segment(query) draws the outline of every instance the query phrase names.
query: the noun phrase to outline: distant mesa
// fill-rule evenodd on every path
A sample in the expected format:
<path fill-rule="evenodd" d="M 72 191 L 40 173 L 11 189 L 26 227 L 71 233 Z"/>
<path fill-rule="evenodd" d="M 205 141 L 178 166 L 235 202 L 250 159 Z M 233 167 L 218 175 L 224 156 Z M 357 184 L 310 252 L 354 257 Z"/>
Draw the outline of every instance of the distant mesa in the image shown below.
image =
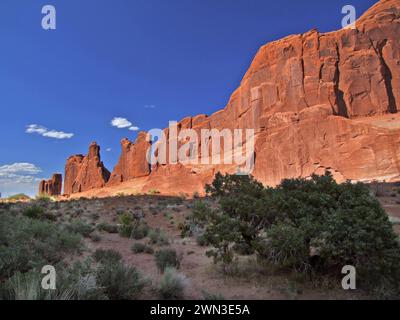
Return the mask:
<path fill-rule="evenodd" d="M 232 95 L 226 107 L 210 116 L 200 115 L 183 119 L 179 124 L 178 129 L 254 129 L 256 134 L 254 177 L 266 185 L 274 186 L 286 178 L 308 177 L 314 174 L 322 174 L 327 170 L 331 172 L 337 181 L 370 181 L 375 180 L 400 181 L 400 173 L 400 81 L 400 0 L 381 0 L 369 10 L 357 21 L 355 30 L 343 29 L 335 32 L 323 33 L 313 30 L 303 34 L 292 35 L 280 40 L 269 43 L 260 48 L 238 88 Z M 87 156 L 74 156 L 68 159 L 65 172 L 65 194 L 71 194 L 102 188 L 114 188 L 129 181 L 140 181 L 141 190 L 156 189 L 162 192 L 173 193 L 184 192 L 190 194 L 209 182 L 217 171 L 235 173 L 238 167 L 219 165 L 203 166 L 172 164 L 149 167 L 145 155 L 148 144 L 141 133 L 134 144 L 127 139 L 122 141 L 122 153 L 111 175 L 100 161 L 100 148 L 93 143 Z"/>
<path fill-rule="evenodd" d="M 62 189 L 62 174 L 54 174 L 50 180 L 42 180 L 39 185 L 39 195 L 44 196 L 57 196 L 61 195 Z"/>

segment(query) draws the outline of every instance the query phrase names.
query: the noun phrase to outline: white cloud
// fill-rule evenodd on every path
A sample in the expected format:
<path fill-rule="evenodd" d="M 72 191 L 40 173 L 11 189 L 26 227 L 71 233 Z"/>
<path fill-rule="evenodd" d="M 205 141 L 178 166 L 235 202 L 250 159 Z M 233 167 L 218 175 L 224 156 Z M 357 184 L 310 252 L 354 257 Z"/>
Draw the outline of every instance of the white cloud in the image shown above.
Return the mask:
<path fill-rule="evenodd" d="M 132 126 L 132 123 L 125 118 L 117 117 L 116 117 L 112 119 L 111 124 L 111 125 L 120 129 L 127 128 Z"/>
<path fill-rule="evenodd" d="M 152 104 L 150 105 L 145 105 L 144 107 L 147 109 L 152 109 L 156 108 L 156 106 Z"/>
<path fill-rule="evenodd" d="M 106 152 L 111 152 L 112 150 L 112 148 L 108 148 L 107 147 Z"/>
<path fill-rule="evenodd" d="M 62 131 L 50 130 L 40 125 L 34 124 L 32 124 L 27 126 L 26 133 L 31 134 L 35 133 L 41 135 L 45 137 L 59 139 L 69 139 L 73 137 L 75 135 L 72 133 L 66 133 Z"/>
<path fill-rule="evenodd" d="M 29 174 L 34 175 L 39 173 L 43 171 L 42 170 L 34 165 L 35 164 L 27 163 L 13 163 L 15 164 L 0 166 L 0 175 L 3 174 L 3 175 L 12 174 Z"/>
<path fill-rule="evenodd" d="M 38 183 L 43 180 L 35 176 L 43 171 L 38 167 L 33 164 L 27 163 L 14 163 L 0 166 L 0 191 L 3 197 L 7 197 L 14 194 L 20 193 L 24 193 L 33 196 L 37 193 Z"/>
<path fill-rule="evenodd" d="M 111 124 L 114 127 L 118 127 L 116 128 L 123 129 L 128 128 L 128 130 L 134 131 L 138 131 L 139 129 L 139 127 L 133 125 L 130 121 L 125 118 L 120 117 L 116 117 L 112 119 Z"/>

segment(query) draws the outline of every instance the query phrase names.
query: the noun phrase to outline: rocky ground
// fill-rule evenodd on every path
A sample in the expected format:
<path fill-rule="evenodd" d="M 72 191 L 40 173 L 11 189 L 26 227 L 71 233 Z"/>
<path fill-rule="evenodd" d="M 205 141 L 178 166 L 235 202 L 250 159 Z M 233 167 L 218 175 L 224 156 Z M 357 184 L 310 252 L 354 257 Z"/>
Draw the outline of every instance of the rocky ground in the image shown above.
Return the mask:
<path fill-rule="evenodd" d="M 114 197 L 66 200 L 54 202 L 42 200 L 41 205 L 45 207 L 46 213 L 56 217 L 56 223 L 67 224 L 77 220 L 93 227 L 93 231 L 84 239 L 84 249 L 80 256 L 66 257 L 67 262 L 83 259 L 93 253 L 97 248 L 118 250 L 127 265 L 136 267 L 149 281 L 151 285 L 146 289 L 142 299 L 156 299 L 157 295 L 154 291 L 162 276 L 157 269 L 155 262 L 154 254 L 142 253 L 134 253 L 131 249 L 134 243 L 140 242 L 150 246 L 155 252 L 161 248 L 168 247 L 174 248 L 182 258 L 181 266 L 179 272 L 186 277 L 185 299 L 204 299 L 205 295 L 210 294 L 222 296 L 226 299 L 358 299 L 367 297 L 361 292 L 346 292 L 341 289 L 340 283 L 336 283 L 331 280 L 323 279 L 311 281 L 292 274 L 278 273 L 271 269 L 261 267 L 254 262 L 255 256 L 242 256 L 236 268 L 226 275 L 222 273 L 205 254 L 209 248 L 199 245 L 194 237 L 181 238 L 181 229 L 186 216 L 190 214 L 194 199 L 186 199 L 182 197 L 167 197 L 156 195 L 120 195 Z M 167 236 L 169 244 L 165 245 L 151 244 L 149 237 L 139 240 L 121 237 L 116 230 L 120 214 L 129 213 L 142 221 L 146 222 L 151 229 L 161 229 Z M 370 189 L 377 197 L 394 222 L 396 230 L 400 233 L 400 184 L 373 184 Z M 30 202 L 18 202 L 14 203 L 1 204 L 1 208 L 17 213 L 33 204 Z"/>

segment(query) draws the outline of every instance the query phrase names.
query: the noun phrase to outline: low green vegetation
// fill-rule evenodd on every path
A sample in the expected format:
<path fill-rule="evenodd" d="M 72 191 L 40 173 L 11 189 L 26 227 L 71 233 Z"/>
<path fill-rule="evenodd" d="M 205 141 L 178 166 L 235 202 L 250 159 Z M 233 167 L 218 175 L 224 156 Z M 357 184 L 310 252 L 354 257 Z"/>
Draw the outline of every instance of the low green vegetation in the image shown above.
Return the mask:
<path fill-rule="evenodd" d="M 134 219 L 132 215 L 128 213 L 124 213 L 119 216 L 119 224 L 120 222 L 119 230 L 119 234 L 123 237 L 127 237 L 127 238 L 131 237 L 132 232 L 134 227 Z"/>
<path fill-rule="evenodd" d="M 108 261 L 103 260 L 96 273 L 96 279 L 99 287 L 104 288 L 104 292 L 107 297 L 112 300 L 131 300 L 139 298 L 140 295 L 146 283 L 139 272 L 133 267 L 125 266 L 122 262 L 112 259 Z"/>
<path fill-rule="evenodd" d="M 97 249 L 93 254 L 93 259 L 94 257 L 95 261 L 102 263 L 107 262 L 105 263 L 114 262 L 118 262 L 122 260 L 122 255 L 118 252 L 114 250 L 110 249 Z"/>
<path fill-rule="evenodd" d="M 133 228 L 131 232 L 131 238 L 136 240 L 140 240 L 144 238 L 148 235 L 150 229 L 148 225 L 146 223 L 142 222 L 138 222 L 133 225 Z"/>
<path fill-rule="evenodd" d="M 148 234 L 148 238 L 149 237 L 152 244 L 163 245 L 167 245 L 169 244 L 169 240 L 165 232 L 162 230 L 158 228 L 154 229 L 151 229 Z"/>
<path fill-rule="evenodd" d="M 66 225 L 66 229 L 69 231 L 79 234 L 85 237 L 89 237 L 90 234 L 94 231 L 94 227 L 91 225 L 86 223 L 79 220 L 76 220 Z"/>
<path fill-rule="evenodd" d="M 204 232 L 205 239 L 213 248 L 206 253 L 214 259 L 215 263 L 220 263 L 225 271 L 236 261 L 238 252 L 256 253 L 260 261 L 279 268 L 309 275 L 311 277 L 322 275 L 326 277 L 340 277 L 343 265 L 353 265 L 357 271 L 357 282 L 359 286 L 371 293 L 386 297 L 398 297 L 400 293 L 400 246 L 387 215 L 365 185 L 348 183 L 337 184 L 329 173 L 324 176 L 314 176 L 310 179 L 299 179 L 285 180 L 275 188 L 264 188 L 262 184 L 248 176 L 226 175 L 217 174 L 213 183 L 206 188 L 208 196 L 217 201 L 220 207 L 213 209 L 204 202 L 195 206 L 185 231 L 190 232 L 194 226 Z"/>
<path fill-rule="evenodd" d="M 0 280 L 10 277 L 19 272 L 23 273 L 33 269 L 37 269 L 49 264 L 54 265 L 61 261 L 66 253 L 75 253 L 79 251 L 81 247 L 81 235 L 67 230 L 61 226 L 50 222 L 31 218 L 24 216 L 17 216 L 6 213 L 0 215 Z"/>
<path fill-rule="evenodd" d="M 137 242 L 133 244 L 131 249 L 132 251 L 133 252 L 137 254 L 138 253 L 142 253 L 153 254 L 154 252 L 153 248 L 145 244 Z"/>
<path fill-rule="evenodd" d="M 155 261 L 158 269 L 162 274 L 167 269 L 165 268 L 172 267 L 178 269 L 179 269 L 181 261 L 181 257 L 179 257 L 175 249 L 169 248 L 165 248 L 167 249 L 162 249 L 156 252 L 155 255 Z"/>
<path fill-rule="evenodd" d="M 165 272 L 160 282 L 158 291 L 159 291 L 160 298 L 168 300 L 179 299 L 184 299 L 184 292 L 186 285 L 186 279 L 183 275 L 178 273 L 174 268 L 168 267 Z"/>
<path fill-rule="evenodd" d="M 96 226 L 96 230 L 109 233 L 114 234 L 119 232 L 118 227 L 118 226 L 114 224 L 101 223 Z"/>
<path fill-rule="evenodd" d="M 34 219 L 39 219 L 43 218 L 44 214 L 44 210 L 42 207 L 35 205 L 27 208 L 23 211 L 23 215 L 29 218 Z"/>
<path fill-rule="evenodd" d="M 180 252 L 185 252 L 186 266 L 191 265 L 194 254 L 202 249 L 193 247 L 194 240 L 216 264 L 215 270 L 225 273 L 221 277 L 252 279 L 265 276 L 268 280 L 283 279 L 284 284 L 272 287 L 293 298 L 311 288 L 327 289 L 324 285 L 335 286 L 339 289 L 343 277 L 342 268 L 347 265 L 355 266 L 357 274 L 357 289 L 367 296 L 392 299 L 400 297 L 400 241 L 392 229 L 400 223 L 394 218 L 389 219 L 372 192 L 364 184 L 336 183 L 330 174 L 303 179 L 285 180 L 275 188 L 266 188 L 252 177 L 218 174 L 212 184 L 206 187 L 207 196 L 201 199 L 197 194 L 193 201 L 183 196 L 176 198 L 148 197 L 146 204 L 125 197 L 106 206 L 99 200 L 88 200 L 51 202 L 45 199 L 33 200 L 28 203 L 1 203 L 0 208 L 0 299 L 63 299 L 132 299 L 143 298 L 143 292 L 148 283 L 137 269 L 125 264 L 124 260 L 138 259 L 155 264 L 160 274 L 160 281 L 152 284 L 153 293 L 163 299 L 182 299 L 188 281 L 179 271 L 183 256 L 168 244 L 178 245 Z M 57 273 L 57 290 L 43 290 L 41 286 L 41 268 L 45 265 L 55 266 Z M 179 228 L 183 240 L 169 239 L 166 232 L 159 228 L 151 229 L 145 220 L 145 212 L 150 215 L 149 223 L 156 225 L 158 218 L 164 225 L 173 223 L 175 227 L 168 226 L 171 238 Z M 131 246 L 131 252 L 138 255 L 123 257 L 117 250 L 98 248 L 102 245 L 108 247 L 117 240 L 122 247 L 112 246 L 125 253 L 126 245 Z M 223 300 L 223 296 L 204 292 L 204 300 Z M 119 233 L 123 238 L 105 233 Z M 143 254 L 154 254 L 154 259 Z M 192 213 L 186 217 L 187 209 Z"/>

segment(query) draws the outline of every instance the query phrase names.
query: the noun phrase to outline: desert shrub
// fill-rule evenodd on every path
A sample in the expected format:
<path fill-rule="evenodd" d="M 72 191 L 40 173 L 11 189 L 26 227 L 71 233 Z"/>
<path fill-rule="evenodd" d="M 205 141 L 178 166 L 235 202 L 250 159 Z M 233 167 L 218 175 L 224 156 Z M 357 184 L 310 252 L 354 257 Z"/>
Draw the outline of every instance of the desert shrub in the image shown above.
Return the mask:
<path fill-rule="evenodd" d="M 243 242 L 237 242 L 233 247 L 234 250 L 237 254 L 242 255 L 250 255 L 254 254 L 255 251 L 254 246 L 247 244 L 249 243 Z"/>
<path fill-rule="evenodd" d="M 67 224 L 65 227 L 68 231 L 80 234 L 85 237 L 87 237 L 92 233 L 94 229 L 91 225 L 79 220 L 76 220 L 71 223 Z"/>
<path fill-rule="evenodd" d="M 137 299 L 141 293 L 145 285 L 145 282 L 139 272 L 133 267 L 128 267 L 124 265 L 119 261 L 110 262 L 102 263 L 97 271 L 96 278 L 98 285 L 104 288 L 104 291 L 110 300 L 128 300 Z"/>
<path fill-rule="evenodd" d="M 156 229 L 151 229 L 148 234 L 149 237 L 152 244 L 165 245 L 167 245 L 169 242 L 168 238 L 164 231 L 158 228 Z"/>
<path fill-rule="evenodd" d="M 71 292 L 73 299 L 80 300 L 108 300 L 108 297 L 105 292 L 104 288 L 99 285 L 97 279 L 97 270 L 92 268 L 90 261 L 86 260 L 87 261 L 79 262 L 75 263 L 72 267 L 68 268 L 62 272 L 57 274 L 57 291 L 61 290 L 61 292 Z"/>
<path fill-rule="evenodd" d="M 131 250 L 135 253 L 143 253 L 145 251 L 146 245 L 142 243 L 134 243 L 132 246 Z"/>
<path fill-rule="evenodd" d="M 18 299 L 25 300 L 70 300 L 74 299 L 81 300 L 98 300 L 109 299 L 104 293 L 102 287 L 98 286 L 96 279 L 96 270 L 92 268 L 90 259 L 74 263 L 70 268 L 66 264 L 62 263 L 56 265 L 57 275 L 56 290 L 42 290 L 41 283 L 43 276 L 40 271 L 34 269 L 24 273 L 17 273 L 5 282 L 4 289 L 4 299 L 9 299 L 14 300 Z"/>
<path fill-rule="evenodd" d="M 186 285 L 187 281 L 185 277 L 181 274 L 177 273 L 177 272 L 174 268 L 168 267 L 165 272 L 160 282 L 159 289 L 160 298 L 169 300 L 176 299 L 182 299 L 184 296 L 184 292 Z"/>
<path fill-rule="evenodd" d="M 181 238 L 189 237 L 195 235 L 204 234 L 204 227 L 210 213 L 210 209 L 204 201 L 196 200 L 193 205 L 192 213 L 186 217 L 186 223 L 180 224 L 179 228 L 181 231 Z M 205 236 L 203 239 L 205 240 Z"/>
<path fill-rule="evenodd" d="M 122 213 L 119 218 L 119 223 L 123 225 L 131 225 L 133 222 L 133 216 L 131 214 L 127 213 Z"/>
<path fill-rule="evenodd" d="M 155 257 L 156 264 L 159 271 L 163 273 L 167 267 L 172 267 L 178 269 L 179 269 L 180 265 L 181 259 L 178 255 L 175 249 L 167 248 L 156 252 Z"/>
<path fill-rule="evenodd" d="M 392 285 L 388 288 L 387 283 L 399 283 L 400 272 L 393 266 L 400 261 L 400 247 L 387 215 L 381 207 L 378 201 L 370 195 L 369 190 L 362 184 L 345 183 L 340 185 L 335 182 L 329 174 L 321 177 L 315 176 L 310 180 L 286 180 L 277 188 L 282 200 L 278 204 L 282 214 L 276 224 L 266 231 L 268 241 L 267 252 L 267 258 L 274 261 L 279 254 L 278 263 L 299 270 L 323 273 L 328 273 L 332 270 L 339 270 L 345 265 L 352 265 L 357 268 L 359 285 L 372 291 L 384 283 L 389 293 L 400 288 Z M 314 263 L 317 254 L 318 265 Z"/>
<path fill-rule="evenodd" d="M 142 222 L 135 224 L 132 230 L 131 234 L 131 238 L 135 239 L 136 240 L 140 240 L 146 237 L 148 234 L 150 228 L 149 227 L 146 223 Z"/>
<path fill-rule="evenodd" d="M 153 254 L 154 252 L 153 248 L 145 244 L 141 243 L 137 242 L 139 243 L 134 243 L 131 248 L 132 252 L 137 253 L 142 253 Z"/>
<path fill-rule="evenodd" d="M 118 226 L 116 225 L 104 223 L 101 223 L 96 226 L 97 230 L 102 231 L 113 234 L 116 233 L 118 233 Z"/>
<path fill-rule="evenodd" d="M 266 260 L 274 265 L 309 274 L 323 274 L 333 277 L 340 276 L 341 268 L 345 265 L 353 265 L 357 270 L 359 285 L 373 292 L 385 292 L 387 297 L 400 295 L 400 270 L 394 266 L 400 264 L 400 246 L 387 215 L 365 185 L 348 183 L 337 184 L 329 173 L 323 176 L 314 176 L 310 179 L 286 179 L 275 189 L 265 188 L 251 177 L 223 175 L 218 173 L 212 185 L 206 187 L 209 196 L 218 201 L 220 207 L 214 211 L 208 208 L 193 214 L 205 227 L 205 237 L 214 248 L 206 253 L 216 261 L 228 265 L 235 261 L 235 249 L 245 244 L 250 252 L 255 250 L 260 258 Z"/>
<path fill-rule="evenodd" d="M 119 224 L 120 222 L 119 230 L 119 234 L 123 237 L 128 237 L 128 239 L 131 235 L 134 227 L 133 222 L 134 220 L 132 215 L 128 213 L 124 213 L 119 216 Z"/>
<path fill-rule="evenodd" d="M 144 250 L 145 253 L 150 254 L 154 254 L 154 249 L 150 246 L 146 245 L 145 249 Z"/>
<path fill-rule="evenodd" d="M 195 200 L 193 204 L 192 213 L 188 218 L 192 223 L 201 227 L 205 226 L 204 225 L 204 222 L 207 221 L 208 216 L 210 213 L 210 209 L 206 202 L 199 200 Z"/>
<path fill-rule="evenodd" d="M 196 236 L 196 241 L 198 245 L 203 247 L 208 245 L 208 242 L 206 236 L 203 234 Z"/>
<path fill-rule="evenodd" d="M 0 220 L 0 279 L 11 277 L 14 273 L 21 272 L 25 272 L 35 268 L 40 268 L 45 265 L 49 264 L 53 265 L 62 260 L 67 253 L 76 253 L 81 247 L 81 237 L 77 234 L 68 231 L 55 224 L 45 221 L 39 220 L 35 220 L 22 216 L 15 216 L 8 214 L 2 214 Z"/>
<path fill-rule="evenodd" d="M 34 219 L 39 219 L 43 218 L 44 213 L 44 209 L 42 207 L 34 205 L 35 206 L 31 206 L 23 210 L 23 215 L 29 218 Z"/>
<path fill-rule="evenodd" d="M 94 257 L 95 261 L 102 263 L 113 263 L 118 262 L 122 260 L 122 255 L 118 252 L 112 249 L 97 249 L 93 254 L 93 259 Z"/>
<path fill-rule="evenodd" d="M 4 299 L 11 300 L 70 300 L 74 298 L 74 292 L 72 288 L 65 288 L 61 286 L 55 290 L 44 290 L 41 285 L 42 277 L 41 273 L 35 270 L 31 270 L 25 273 L 18 272 L 15 274 L 5 282 L 4 287 L 5 288 Z"/>
<path fill-rule="evenodd" d="M 310 257 L 310 250 L 304 242 L 305 236 L 304 231 L 293 226 L 283 223 L 277 223 L 269 228 L 265 239 L 258 241 L 257 246 L 258 252 L 262 257 L 266 258 L 275 265 L 279 265 L 283 267 L 293 268 L 299 271 L 306 271 L 309 267 L 308 261 Z"/>

